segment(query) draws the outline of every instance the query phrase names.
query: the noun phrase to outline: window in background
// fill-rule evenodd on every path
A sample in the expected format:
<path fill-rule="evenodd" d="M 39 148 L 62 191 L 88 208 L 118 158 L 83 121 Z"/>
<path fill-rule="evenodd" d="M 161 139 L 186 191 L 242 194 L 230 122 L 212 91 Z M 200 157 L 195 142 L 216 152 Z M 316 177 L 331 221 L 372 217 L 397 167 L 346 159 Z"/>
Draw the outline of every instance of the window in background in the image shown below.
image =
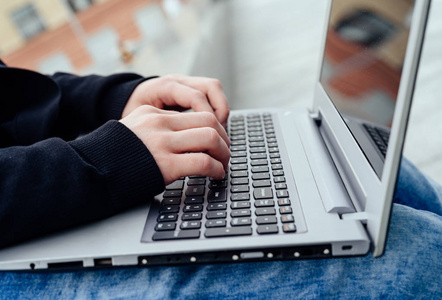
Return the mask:
<path fill-rule="evenodd" d="M 19 31 L 26 40 L 32 39 L 34 37 L 38 35 L 45 30 L 45 27 L 42 20 L 39 15 L 33 4 L 28 4 L 16 10 L 11 14 L 12 19 Z"/>
<path fill-rule="evenodd" d="M 79 12 L 87 9 L 93 4 L 93 0 L 68 0 L 68 2 L 70 6 L 74 12 Z"/>

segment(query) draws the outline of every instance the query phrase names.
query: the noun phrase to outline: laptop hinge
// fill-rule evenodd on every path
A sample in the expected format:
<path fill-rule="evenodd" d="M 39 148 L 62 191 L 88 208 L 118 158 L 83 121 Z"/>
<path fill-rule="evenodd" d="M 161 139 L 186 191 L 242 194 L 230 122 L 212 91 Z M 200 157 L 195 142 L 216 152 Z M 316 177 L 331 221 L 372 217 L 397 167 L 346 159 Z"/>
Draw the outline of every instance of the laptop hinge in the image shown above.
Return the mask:
<path fill-rule="evenodd" d="M 314 147 L 307 146 L 306 151 L 312 172 L 315 178 L 316 184 L 320 193 L 320 196 L 326 212 L 331 213 L 335 213 L 339 215 L 346 213 L 352 213 L 356 211 L 353 205 L 339 173 L 328 150 L 318 129 L 321 125 L 321 120 L 317 114 L 311 113 L 310 116 L 316 128 L 317 134 L 308 135 L 307 139 L 311 139 L 311 142 L 307 142 L 306 145 L 311 145 L 311 143 L 319 143 L 314 145 Z"/>
<path fill-rule="evenodd" d="M 358 179 L 355 175 L 353 170 L 348 161 L 343 153 L 342 149 L 338 142 L 336 137 L 325 119 L 324 120 L 320 112 L 314 115 L 314 121 L 318 127 L 319 132 L 339 175 L 351 201 L 355 209 L 359 212 L 364 211 L 366 195 L 360 184 L 358 184 Z M 345 211 L 341 213 L 349 213 Z"/>

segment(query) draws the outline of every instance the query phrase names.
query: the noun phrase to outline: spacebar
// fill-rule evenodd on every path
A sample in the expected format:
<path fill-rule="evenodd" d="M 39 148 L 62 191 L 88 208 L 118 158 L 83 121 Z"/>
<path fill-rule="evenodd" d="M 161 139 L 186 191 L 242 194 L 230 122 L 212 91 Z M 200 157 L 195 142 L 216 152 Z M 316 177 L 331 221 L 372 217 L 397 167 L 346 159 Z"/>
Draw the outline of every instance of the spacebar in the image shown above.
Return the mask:
<path fill-rule="evenodd" d="M 205 237 L 223 237 L 232 236 L 247 235 L 251 235 L 252 233 L 252 228 L 250 227 L 233 227 L 229 228 L 212 228 L 206 229 L 205 233 Z"/>
<path fill-rule="evenodd" d="M 199 238 L 200 234 L 200 230 L 185 230 L 181 231 L 167 231 L 157 232 L 153 234 L 152 240 L 156 241 L 161 240 L 185 239 L 194 238 Z"/>

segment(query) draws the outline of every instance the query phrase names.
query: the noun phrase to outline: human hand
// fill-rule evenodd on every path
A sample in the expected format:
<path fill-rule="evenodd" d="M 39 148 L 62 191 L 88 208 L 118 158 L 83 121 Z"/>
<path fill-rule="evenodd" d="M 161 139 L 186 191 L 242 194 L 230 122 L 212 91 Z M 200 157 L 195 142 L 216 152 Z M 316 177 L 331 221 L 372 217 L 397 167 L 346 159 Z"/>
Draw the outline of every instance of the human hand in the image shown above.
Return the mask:
<path fill-rule="evenodd" d="M 219 80 L 215 79 L 200 77 L 192 77 L 181 75 L 168 75 L 168 76 L 147 80 L 138 85 L 130 97 L 122 113 L 122 119 L 130 114 L 133 110 L 142 105 L 150 105 L 160 109 L 175 108 L 191 108 L 196 112 L 209 112 L 214 114 L 219 122 L 225 127 L 229 113 L 229 108 L 226 97 L 222 89 L 222 86 Z"/>
<path fill-rule="evenodd" d="M 183 113 L 162 110 L 148 105 L 144 105 L 137 108 L 131 113 L 120 121 L 137 135 L 151 152 L 163 176 L 166 185 L 184 176 L 201 175 L 220 179 L 224 178 L 227 169 L 230 156 L 230 142 L 225 130 L 212 113 L 204 112 L 195 112 Z"/>

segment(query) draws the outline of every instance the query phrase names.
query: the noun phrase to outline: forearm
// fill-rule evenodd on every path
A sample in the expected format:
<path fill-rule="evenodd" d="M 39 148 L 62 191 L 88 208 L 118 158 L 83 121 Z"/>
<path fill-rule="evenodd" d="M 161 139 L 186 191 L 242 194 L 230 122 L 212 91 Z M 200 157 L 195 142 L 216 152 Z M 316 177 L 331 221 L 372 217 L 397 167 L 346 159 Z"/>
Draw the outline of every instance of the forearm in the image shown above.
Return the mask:
<path fill-rule="evenodd" d="M 106 76 L 91 75 L 82 77 L 64 73 L 57 73 L 50 77 L 57 83 L 61 91 L 61 95 L 59 109 L 59 115 L 53 133 L 54 136 L 59 136 L 70 139 L 77 136 L 80 133 L 90 132 L 103 124 L 109 120 L 117 120 L 121 118 L 122 112 L 129 98 L 133 91 L 140 83 L 147 79 L 138 75 L 129 73 Z"/>
<path fill-rule="evenodd" d="M 26 147 L 11 147 L 0 150 L 0 163 L 2 170 L 0 177 L 0 247 L 2 247 L 54 231 L 107 217 L 146 200 L 163 190 L 164 185 L 162 176 L 149 152 L 138 138 L 122 124 L 114 121 L 106 124 L 91 134 L 70 143 L 54 138 Z"/>

